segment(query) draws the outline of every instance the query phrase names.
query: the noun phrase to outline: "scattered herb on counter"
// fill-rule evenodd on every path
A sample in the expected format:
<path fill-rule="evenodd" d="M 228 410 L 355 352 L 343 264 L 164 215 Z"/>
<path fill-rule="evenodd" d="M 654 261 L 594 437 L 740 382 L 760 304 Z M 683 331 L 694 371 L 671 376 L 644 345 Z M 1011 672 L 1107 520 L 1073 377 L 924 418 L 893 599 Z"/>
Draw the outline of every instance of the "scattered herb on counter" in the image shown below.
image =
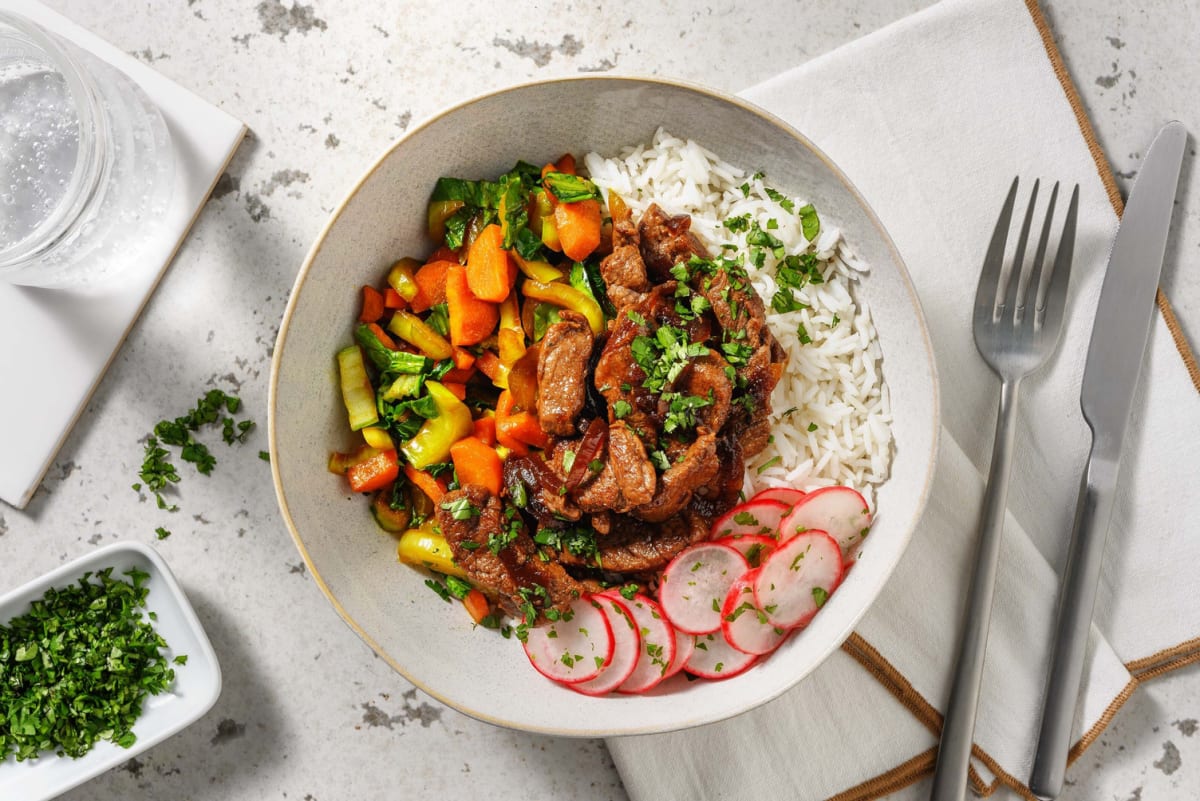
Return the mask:
<path fill-rule="evenodd" d="M 159 540 L 164 539 L 170 536 L 172 532 L 164 527 L 160 526 L 154 530 Z"/>
<path fill-rule="evenodd" d="M 210 475 L 217 461 L 207 446 L 192 435 L 207 426 L 221 426 L 223 439 L 227 445 L 243 442 L 255 426 L 255 422 L 246 419 L 239 421 L 230 416 L 239 412 L 241 399 L 216 388 L 207 392 L 197 400 L 195 406 L 184 415 L 171 420 L 160 420 L 146 440 L 142 465 L 138 474 L 141 481 L 131 485 L 134 491 L 139 492 L 144 488 L 154 494 L 158 508 L 173 512 L 178 511 L 179 505 L 168 503 L 162 492 L 171 485 L 180 483 L 181 478 L 171 458 L 172 454 L 164 445 L 178 447 L 180 460 L 194 464 L 198 473 Z M 155 530 L 160 540 L 169 536 L 170 532 L 161 527 Z M 269 453 L 260 450 L 259 457 L 269 461 Z"/>
<path fill-rule="evenodd" d="M 145 697 L 167 691 L 176 676 L 162 652 L 168 645 L 138 610 L 145 605 L 148 574 L 133 568 L 125 573 L 131 581 L 112 577 L 112 567 L 96 573 L 87 573 L 69 588 L 49 590 L 28 612 L 0 627 L 0 762 L 13 752 L 19 762 L 49 751 L 74 758 L 85 755 L 102 738 L 127 749 L 137 740 L 132 728 L 140 714 Z M 183 665 L 187 658 L 180 656 L 173 661 Z"/>

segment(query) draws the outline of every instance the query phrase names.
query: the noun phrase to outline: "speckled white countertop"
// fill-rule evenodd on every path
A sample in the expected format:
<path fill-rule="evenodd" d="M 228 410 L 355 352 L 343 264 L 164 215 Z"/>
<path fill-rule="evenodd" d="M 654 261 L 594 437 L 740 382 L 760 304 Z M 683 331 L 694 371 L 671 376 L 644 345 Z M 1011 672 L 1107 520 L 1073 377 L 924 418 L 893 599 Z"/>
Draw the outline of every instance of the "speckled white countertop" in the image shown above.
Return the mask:
<path fill-rule="evenodd" d="M 122 538 L 156 544 L 178 575 L 211 637 L 224 669 L 224 692 L 212 712 L 191 728 L 64 797 L 81 801 L 158 798 L 237 801 L 484 797 L 491 799 L 625 799 L 603 742 L 524 735 L 476 722 L 423 696 L 387 667 L 341 621 L 307 574 L 278 513 L 268 466 L 256 454 L 266 447 L 267 384 L 272 348 L 288 293 L 307 248 L 348 186 L 406 127 L 450 104 L 499 86 L 535 78 L 605 71 L 672 76 L 735 92 L 925 6 L 929 0 L 726 0 L 650 3 L 621 0 L 543 3 L 313 0 L 311 5 L 273 0 L 47 0 L 47 4 L 245 122 L 251 131 L 30 505 L 22 512 L 0 503 L 0 592 L 90 549 Z M 1161 122 L 1176 117 L 1200 133 L 1199 6 L 1193 1 L 1154 0 L 1099 9 L 1091 0 L 1048 0 L 1045 12 L 1123 191 L 1137 174 L 1142 151 Z M 1066 799 L 1180 800 L 1200 797 L 1200 666 L 1195 665 L 1141 687 L 1071 773 Z M 156 420 L 181 414 L 210 386 L 239 394 L 259 427 L 242 448 L 213 447 L 220 464 L 209 479 L 184 470 L 177 514 L 167 515 L 130 489 L 141 461 L 141 440 Z M 1200 205 L 1193 139 L 1164 284 L 1193 343 L 1200 334 Z M 153 531 L 162 524 L 174 533 L 160 543 Z M 5 392 L 21 383 L 7 376 Z"/>

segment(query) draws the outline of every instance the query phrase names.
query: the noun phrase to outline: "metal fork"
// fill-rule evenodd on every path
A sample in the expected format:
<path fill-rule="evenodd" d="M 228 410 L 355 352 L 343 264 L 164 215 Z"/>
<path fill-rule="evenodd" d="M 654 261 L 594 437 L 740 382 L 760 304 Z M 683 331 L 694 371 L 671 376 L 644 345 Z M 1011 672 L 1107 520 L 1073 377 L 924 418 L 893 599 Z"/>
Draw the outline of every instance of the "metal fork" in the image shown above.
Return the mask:
<path fill-rule="evenodd" d="M 1004 269 L 1004 256 L 1018 185 L 1014 178 L 985 256 L 974 303 L 973 326 L 977 350 L 1001 380 L 998 421 L 979 527 L 977 560 L 971 583 L 955 676 L 942 731 L 931 801 L 960 801 L 965 795 L 1001 541 L 1013 447 L 1018 393 L 1021 380 L 1048 360 L 1059 342 L 1074 245 L 1079 189 L 1075 186 L 1048 278 L 1043 270 L 1059 188 L 1058 182 L 1053 186 L 1032 262 L 1024 263 L 1040 183 L 1034 182 L 1009 271 Z"/>

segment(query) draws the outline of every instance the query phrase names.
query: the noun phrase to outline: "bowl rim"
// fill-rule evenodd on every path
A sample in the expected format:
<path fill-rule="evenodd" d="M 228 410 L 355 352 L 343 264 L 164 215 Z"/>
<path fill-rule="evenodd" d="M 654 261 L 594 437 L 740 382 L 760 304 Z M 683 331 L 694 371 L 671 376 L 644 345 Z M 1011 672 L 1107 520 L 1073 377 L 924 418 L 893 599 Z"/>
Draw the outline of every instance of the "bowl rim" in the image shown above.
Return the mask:
<path fill-rule="evenodd" d="M 845 172 L 822 150 L 794 126 L 769 111 L 741 97 L 694 82 L 657 76 L 607 73 L 603 75 L 576 75 L 508 84 L 471 96 L 431 114 L 394 139 L 351 185 L 329 215 L 305 257 L 291 289 L 275 343 L 268 386 L 268 443 L 273 483 L 282 518 L 314 582 L 345 623 L 381 659 L 414 686 L 440 702 L 475 719 L 505 728 L 549 735 L 575 737 L 602 737 L 662 733 L 716 722 L 766 704 L 796 686 L 847 640 L 872 606 L 906 552 L 929 499 L 937 463 L 941 431 L 940 386 L 936 360 L 926 316 L 905 261 L 879 217 Z M 656 85 L 697 93 L 733 105 L 770 123 L 799 142 L 830 170 L 863 211 L 898 267 L 901 281 L 917 314 L 922 346 L 930 372 L 932 402 L 929 409 L 930 439 L 926 473 L 911 520 L 902 533 L 897 558 L 883 569 L 871 590 L 872 600 L 853 613 L 831 643 L 827 654 L 808 671 L 789 684 L 755 699 L 738 712 L 695 717 L 665 726 L 658 724 L 584 728 L 532 725 L 472 709 L 414 677 L 359 624 L 328 586 L 310 555 L 289 508 L 278 465 L 276 430 L 276 407 L 280 369 L 292 318 L 302 287 L 327 238 L 354 197 L 389 157 L 406 141 L 439 120 L 462 109 L 501 94 L 549 84 L 582 83 L 595 81 Z"/>

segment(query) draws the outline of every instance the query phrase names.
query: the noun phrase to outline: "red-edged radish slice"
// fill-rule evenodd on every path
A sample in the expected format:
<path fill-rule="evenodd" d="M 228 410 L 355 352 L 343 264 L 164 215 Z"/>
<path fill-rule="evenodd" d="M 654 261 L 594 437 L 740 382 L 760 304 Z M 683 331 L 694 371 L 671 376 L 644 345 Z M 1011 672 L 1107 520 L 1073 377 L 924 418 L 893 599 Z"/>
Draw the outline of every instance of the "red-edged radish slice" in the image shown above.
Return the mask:
<path fill-rule="evenodd" d="M 657 685 L 666 675 L 676 655 L 676 632 L 657 603 L 649 597 L 639 593 L 630 600 L 624 600 L 625 606 L 632 615 L 640 638 L 639 652 L 636 665 L 630 675 L 616 690 L 622 693 L 638 693 L 647 691 Z"/>
<path fill-rule="evenodd" d="M 609 619 L 599 605 L 600 600 L 587 595 L 573 601 L 568 611 L 558 620 L 530 628 L 523 647 L 531 663 L 538 672 L 551 679 L 568 684 L 587 681 L 596 678 L 614 657 L 614 636 Z"/>
<path fill-rule="evenodd" d="M 667 679 L 683 670 L 684 665 L 691 656 L 695 646 L 695 636 L 674 628 L 675 644 L 675 656 L 663 678 Z"/>
<path fill-rule="evenodd" d="M 757 655 L 747 654 L 734 648 L 726 641 L 721 632 L 716 632 L 696 636 L 694 649 L 684 666 L 684 670 L 693 675 L 711 679 L 723 679 L 732 677 L 744 671 L 758 659 Z"/>
<path fill-rule="evenodd" d="M 780 538 L 786 540 L 801 532 L 814 529 L 826 532 L 837 541 L 844 554 L 848 553 L 866 537 L 871 524 L 871 515 L 866 502 L 858 492 L 847 487 L 836 486 L 822 488 L 808 493 L 781 522 Z"/>
<path fill-rule="evenodd" d="M 790 505 L 774 500 L 760 500 L 756 497 L 734 507 L 715 521 L 712 528 L 713 538 L 722 538 L 730 536 L 755 535 L 776 536 L 781 521 L 791 509 Z"/>
<path fill-rule="evenodd" d="M 755 603 L 753 584 L 761 569 L 757 568 L 749 571 L 732 585 L 722 608 L 722 633 L 730 646 L 745 653 L 759 655 L 771 652 L 786 638 L 790 630 L 770 623 L 766 615 Z"/>
<path fill-rule="evenodd" d="M 727 545 L 739 551 L 745 557 L 750 568 L 756 568 L 778 547 L 779 542 L 776 538 L 762 535 L 745 535 L 743 536 L 731 536 L 716 540 L 717 543 Z"/>
<path fill-rule="evenodd" d="M 592 597 L 599 604 L 610 625 L 614 644 L 611 661 L 601 669 L 600 674 L 590 680 L 568 684 L 570 688 L 587 695 L 597 696 L 607 694 L 621 685 L 633 672 L 639 660 L 640 639 L 634 619 L 625 601 L 618 595 L 599 594 Z"/>
<path fill-rule="evenodd" d="M 790 507 L 794 506 L 807 494 L 803 491 L 795 488 L 775 487 L 771 487 L 756 493 L 750 500 L 771 500 L 781 502 Z"/>
<path fill-rule="evenodd" d="M 755 604 L 765 612 L 770 623 L 785 629 L 806 624 L 816 613 L 840 583 L 843 573 L 843 563 L 837 542 L 824 531 L 811 530 L 799 534 L 781 545 L 761 566 L 753 583 Z"/>
<path fill-rule="evenodd" d="M 659 603 L 673 625 L 687 633 L 704 634 L 718 630 L 720 626 L 720 608 L 731 584 L 748 570 L 748 563 L 741 553 L 727 545 L 709 542 L 690 546 L 678 554 L 668 565 L 661 576 L 659 588 Z"/>

